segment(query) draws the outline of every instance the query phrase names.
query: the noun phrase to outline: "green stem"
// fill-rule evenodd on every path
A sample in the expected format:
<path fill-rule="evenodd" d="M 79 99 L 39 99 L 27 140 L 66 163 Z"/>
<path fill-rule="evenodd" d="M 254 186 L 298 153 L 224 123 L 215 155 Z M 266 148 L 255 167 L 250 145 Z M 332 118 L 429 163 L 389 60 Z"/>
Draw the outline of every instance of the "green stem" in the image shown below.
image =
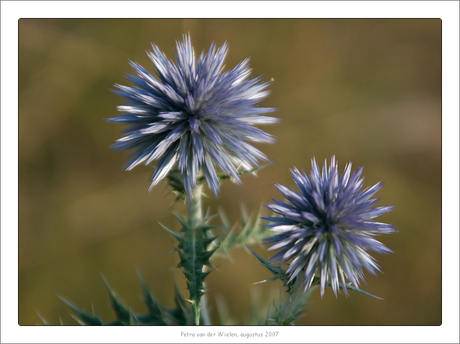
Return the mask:
<path fill-rule="evenodd" d="M 192 188 L 192 193 L 191 197 L 186 197 L 186 203 L 188 218 L 188 222 L 192 229 L 196 229 L 201 226 L 203 221 L 202 217 L 201 200 L 202 185 L 197 185 L 193 190 Z"/>
<path fill-rule="evenodd" d="M 203 321 L 203 325 L 211 325 L 209 315 L 207 303 L 207 298 L 206 294 L 202 296 L 201 309 L 202 307 L 201 312 Z M 204 287 L 206 285 L 205 281 L 204 283 Z M 206 268 L 205 266 L 204 268 Z"/>
<path fill-rule="evenodd" d="M 187 217 L 189 226 L 188 231 L 185 235 L 193 248 L 196 248 L 200 246 L 200 242 L 204 239 L 201 229 L 203 222 L 202 208 L 201 199 L 202 185 L 197 185 L 192 191 L 191 197 L 186 196 Z M 193 312 L 195 316 L 195 324 L 200 326 L 200 319 L 203 319 L 204 325 L 209 325 L 209 316 L 207 310 L 205 296 L 196 289 L 201 289 L 197 283 L 202 284 L 202 288 L 204 288 L 204 282 L 200 279 L 196 278 L 192 278 L 191 284 L 196 284 L 198 285 L 193 285 L 189 288 L 192 307 Z M 200 272 L 204 272 L 205 265 L 200 267 L 200 263 L 196 251 L 191 257 L 190 265 L 195 268 L 201 269 Z M 194 276 L 197 277 L 199 273 L 195 273 Z"/>

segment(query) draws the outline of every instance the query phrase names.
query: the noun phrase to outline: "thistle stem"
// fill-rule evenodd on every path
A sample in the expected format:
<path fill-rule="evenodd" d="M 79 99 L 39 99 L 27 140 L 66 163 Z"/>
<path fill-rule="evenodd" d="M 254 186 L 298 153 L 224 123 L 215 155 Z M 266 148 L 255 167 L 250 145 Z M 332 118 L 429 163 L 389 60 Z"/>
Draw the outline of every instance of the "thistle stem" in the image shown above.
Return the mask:
<path fill-rule="evenodd" d="M 192 191 L 191 197 L 186 197 L 187 218 L 189 226 L 188 231 L 190 233 L 185 233 L 185 236 L 188 237 L 191 242 L 192 247 L 198 246 L 198 242 L 203 239 L 203 233 L 201 233 L 201 228 L 203 224 L 202 205 L 201 201 L 202 185 L 197 185 Z M 202 319 L 205 325 L 209 325 L 209 317 L 206 305 L 205 296 L 191 291 L 196 290 L 196 286 L 192 286 L 192 288 L 189 288 L 190 292 L 190 300 L 192 305 L 192 309 L 195 316 L 195 324 L 200 326 L 200 319 Z M 190 262 L 193 267 L 199 262 Z M 205 272 L 204 270 L 205 266 L 201 267 L 201 272 Z M 204 282 L 201 280 L 202 286 L 204 289 Z"/>
<path fill-rule="evenodd" d="M 192 229 L 196 229 L 201 225 L 203 220 L 202 218 L 201 199 L 202 185 L 197 185 L 193 190 L 192 188 L 192 193 L 191 197 L 186 197 L 186 205 L 188 218 L 188 222 Z"/>

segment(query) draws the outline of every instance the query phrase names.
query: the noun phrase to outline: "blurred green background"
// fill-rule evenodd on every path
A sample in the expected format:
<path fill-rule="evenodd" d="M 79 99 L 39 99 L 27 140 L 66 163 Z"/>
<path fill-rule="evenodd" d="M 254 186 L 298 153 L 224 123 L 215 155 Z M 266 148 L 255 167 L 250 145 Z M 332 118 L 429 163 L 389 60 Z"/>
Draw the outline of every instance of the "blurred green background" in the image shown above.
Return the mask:
<path fill-rule="evenodd" d="M 385 274 L 367 275 L 365 290 L 385 299 L 380 301 L 355 293 L 348 299 L 342 294 L 336 299 L 330 289 L 321 300 L 318 290 L 311 299 L 313 305 L 298 323 L 312 325 L 441 325 L 441 20 L 431 19 L 360 20 L 350 19 L 326 20 L 262 19 L 214 20 L 206 19 L 92 20 L 20 19 L 19 29 L 19 325 L 41 324 L 37 311 L 51 324 L 75 324 L 69 309 L 56 295 L 61 295 L 87 310 L 94 308 L 104 321 L 114 320 L 108 295 L 100 273 L 104 275 L 121 298 L 136 312 L 145 312 L 136 267 L 140 271 L 154 295 L 166 306 L 173 307 L 173 277 L 171 269 L 179 261 L 175 254 L 168 254 L 176 244 L 157 222 L 174 229 L 179 228 L 171 213 L 172 194 L 167 196 L 164 183 L 147 192 L 152 167 L 139 167 L 128 173 L 121 169 L 128 153 L 113 152 L 109 147 L 120 135 L 121 126 L 105 122 L 105 118 L 114 116 L 123 99 L 109 91 L 114 83 L 129 84 L 123 75 L 134 72 L 128 63 L 128 58 L 154 70 L 145 52 L 153 41 L 172 59 L 176 41 L 189 31 L 196 51 L 207 50 L 213 40 L 219 45 L 227 40 L 230 48 L 225 66 L 232 68 L 245 57 L 250 57 L 254 76 L 262 75 L 264 82 L 274 78 L 270 95 L 260 106 L 277 107 L 280 124 L 260 127 L 277 137 L 276 144 L 259 146 L 275 163 L 253 176 L 243 177 L 244 185 L 224 184 L 217 201 L 211 196 L 205 203 L 212 213 L 224 207 L 233 223 L 239 220 L 240 203 L 254 212 L 278 195 L 274 182 L 294 187 L 289 171 L 293 166 L 309 170 L 313 155 L 321 162 L 335 154 L 341 171 L 349 160 L 357 167 L 364 165 L 365 187 L 384 180 L 385 186 L 378 194 L 380 205 L 395 205 L 396 209 L 380 219 L 398 228 L 398 233 L 381 237 L 381 241 L 396 253 L 376 257 Z M 268 300 L 269 292 L 279 293 L 279 283 L 252 284 L 271 276 L 245 249 L 235 249 L 231 260 L 219 259 L 214 262 L 219 268 L 207 278 L 212 317 L 218 323 L 215 299 L 225 299 L 236 324 L 242 324 L 249 311 L 252 297 Z M 176 277 L 183 292 L 187 295 L 182 275 L 176 270 Z M 254 249 L 264 257 L 269 257 L 266 248 L 255 245 Z M 173 210 L 182 211 L 182 205 L 174 205 Z"/>

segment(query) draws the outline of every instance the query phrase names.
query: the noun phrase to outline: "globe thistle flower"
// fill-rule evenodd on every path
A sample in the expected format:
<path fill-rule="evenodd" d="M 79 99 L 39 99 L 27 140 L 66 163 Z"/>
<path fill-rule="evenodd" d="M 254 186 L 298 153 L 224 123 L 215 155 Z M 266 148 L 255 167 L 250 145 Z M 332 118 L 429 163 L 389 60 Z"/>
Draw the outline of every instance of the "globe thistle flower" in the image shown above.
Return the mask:
<path fill-rule="evenodd" d="M 294 168 L 291 172 L 300 193 L 280 185 L 275 185 L 287 202 L 274 199 L 275 204 L 266 206 L 279 216 L 264 218 L 272 222 L 269 226 L 279 234 L 266 239 L 266 243 L 272 245 L 269 250 L 280 250 L 270 259 L 274 262 L 283 262 L 289 264 L 286 273 L 289 277 L 288 283 L 295 278 L 301 278 L 306 289 L 310 287 L 313 281 L 320 281 L 321 296 L 323 296 L 326 286 L 331 285 L 336 297 L 339 286 L 347 293 L 345 278 L 349 280 L 353 286 L 359 289 L 359 278 L 364 281 L 363 268 L 375 275 L 375 270 L 381 271 L 375 260 L 367 251 L 371 250 L 381 254 L 393 252 L 373 237 L 377 235 L 395 232 L 394 228 L 389 224 L 373 221 L 373 219 L 390 211 L 394 208 L 390 206 L 371 208 L 379 199 L 370 199 L 382 186 L 381 182 L 362 191 L 363 178 L 360 178 L 363 171 L 362 167 L 351 175 L 351 162 L 347 165 L 341 177 L 334 156 L 328 169 L 326 160 L 321 174 L 315 159 L 313 157 L 310 177 Z"/>
<path fill-rule="evenodd" d="M 142 163 L 148 164 L 157 160 L 156 168 L 151 178 L 150 189 L 166 176 L 172 168 L 178 168 L 183 176 L 185 190 L 190 196 L 192 188 L 196 186 L 197 177 L 201 170 L 212 190 L 217 196 L 219 184 L 216 168 L 220 169 L 240 183 L 238 168 L 248 169 L 259 165 L 258 160 L 268 160 L 264 154 L 246 141 L 272 142 L 275 138 L 253 125 L 258 124 L 276 123 L 278 119 L 259 115 L 276 109 L 254 106 L 269 94 L 265 89 L 269 83 L 259 83 L 260 78 L 247 79 L 251 71 L 248 67 L 248 58 L 241 62 L 233 70 L 223 71 L 225 57 L 229 48 L 226 43 L 219 48 L 213 43 L 207 53 L 202 52 L 196 64 L 194 50 L 189 36 L 184 36 L 182 42 L 176 42 L 177 51 L 175 63 L 167 58 L 156 45 L 152 44 L 153 52 L 147 52 L 156 69 L 156 78 L 136 62 L 130 62 L 137 75 L 129 75 L 128 79 L 133 82 L 133 86 L 114 85 L 119 89 L 114 91 L 125 98 L 127 104 L 117 108 L 124 113 L 107 121 L 130 125 L 124 132 L 125 136 L 117 140 L 113 147 L 118 150 L 133 149 L 132 158 L 125 166 L 128 171 Z"/>

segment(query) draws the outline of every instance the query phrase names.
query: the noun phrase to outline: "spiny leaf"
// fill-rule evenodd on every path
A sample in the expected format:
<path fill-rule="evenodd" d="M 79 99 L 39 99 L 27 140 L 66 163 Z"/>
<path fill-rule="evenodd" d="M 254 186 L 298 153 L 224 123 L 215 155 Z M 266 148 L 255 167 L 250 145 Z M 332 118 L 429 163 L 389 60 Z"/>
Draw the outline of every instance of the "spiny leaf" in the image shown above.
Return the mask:
<path fill-rule="evenodd" d="M 75 315 L 71 315 L 72 318 L 76 321 L 77 321 L 78 324 L 83 326 L 87 325 L 89 324 L 87 324 L 80 319 L 80 318 Z"/>
<path fill-rule="evenodd" d="M 171 188 L 171 192 L 176 196 L 174 203 L 180 200 L 185 200 L 186 196 L 185 188 L 184 187 L 183 178 L 181 172 L 177 170 L 173 170 L 168 173 L 166 177 L 168 184 L 168 186 Z"/>
<path fill-rule="evenodd" d="M 135 314 L 131 313 L 130 312 L 129 325 L 142 325 L 142 324 L 137 318 Z"/>
<path fill-rule="evenodd" d="M 209 237 L 208 238 L 203 240 L 203 243 L 205 247 L 210 247 L 208 246 L 212 243 L 222 235 L 220 234 L 219 234 Z"/>
<path fill-rule="evenodd" d="M 165 226 L 159 222 L 158 222 L 160 225 L 162 227 L 175 238 L 181 243 L 184 239 L 183 238 L 181 235 L 169 229 Z"/>
<path fill-rule="evenodd" d="M 187 307 L 187 303 L 180 292 L 175 279 L 174 280 L 174 286 L 175 294 L 174 298 L 176 305 L 175 310 L 171 313 L 178 322 L 177 326 L 178 325 L 194 325 L 195 323 L 193 316 L 190 310 L 191 309 Z"/>
<path fill-rule="evenodd" d="M 164 316 L 164 311 L 160 304 L 154 299 L 151 293 L 145 284 L 145 283 L 141 276 L 139 270 L 138 272 L 138 276 L 141 283 L 142 288 L 144 296 L 144 302 L 146 305 L 150 313 L 150 315 L 156 317 L 154 318 L 162 319 Z"/>
<path fill-rule="evenodd" d="M 210 222 L 210 220 L 214 219 L 214 218 L 218 217 L 218 214 L 209 215 L 208 212 L 204 217 L 203 219 L 203 223 L 206 224 Z"/>
<path fill-rule="evenodd" d="M 37 312 L 36 312 L 41 321 L 42 321 L 43 325 L 49 325 L 49 323 Z"/>
<path fill-rule="evenodd" d="M 185 231 L 186 229 L 190 229 L 190 225 L 189 225 L 187 220 L 181 215 L 175 212 L 173 212 L 173 214 L 179 221 L 183 227 L 181 231 Z"/>
<path fill-rule="evenodd" d="M 115 313 L 118 320 L 124 323 L 130 324 L 131 313 L 116 296 L 114 292 L 103 275 L 101 274 L 102 277 L 107 287 L 111 301 L 112 307 Z"/>
<path fill-rule="evenodd" d="M 315 287 L 311 288 L 304 293 L 301 286 L 297 285 L 293 291 L 287 295 L 283 305 L 279 300 L 273 303 L 273 309 L 267 315 L 267 319 L 265 325 L 294 325 L 294 321 L 304 316 L 305 306 L 307 305 L 307 301 Z"/>
<path fill-rule="evenodd" d="M 197 228 L 197 229 L 203 232 L 204 233 L 205 233 L 212 229 L 217 229 L 222 228 L 221 226 L 207 225 L 203 225 Z"/>
<path fill-rule="evenodd" d="M 110 326 L 125 325 L 168 325 L 179 326 L 194 325 L 193 315 L 190 308 L 182 296 L 174 280 L 175 295 L 174 299 L 177 306 L 173 309 L 166 309 L 154 299 L 141 277 L 139 271 L 138 272 L 145 298 L 144 301 L 149 311 L 148 315 L 139 315 L 131 312 L 116 298 L 114 293 L 106 281 L 112 301 L 112 305 L 117 314 L 117 320 L 104 324 L 98 317 L 93 314 L 92 316 L 81 310 L 65 299 L 60 297 L 76 314 L 71 316 L 81 325 L 106 325 Z"/>
<path fill-rule="evenodd" d="M 243 206 L 241 210 L 242 216 L 242 224 L 239 230 L 236 229 L 237 225 L 230 227 L 229 222 L 224 212 L 220 208 L 219 211 L 220 217 L 223 224 L 223 230 L 222 237 L 218 242 L 221 249 L 219 252 L 224 253 L 228 256 L 228 252 L 232 247 L 241 246 L 245 247 L 253 243 L 261 243 L 264 238 L 269 234 L 270 230 L 267 228 L 261 225 L 261 209 L 254 219 L 252 216 L 248 216 L 246 211 Z"/>
<path fill-rule="evenodd" d="M 181 231 L 184 234 L 172 233 L 180 243 L 175 248 L 179 255 L 180 261 L 176 268 L 181 268 L 186 279 L 187 287 L 189 291 L 189 298 L 194 301 L 191 302 L 196 324 L 198 324 L 201 318 L 200 311 L 200 299 L 205 292 L 204 281 L 209 272 L 203 273 L 204 266 L 213 267 L 210 261 L 211 257 L 217 248 L 211 249 L 207 248 L 216 238 L 210 231 L 218 227 L 201 223 L 196 229 L 191 227 L 186 219 L 177 213 L 175 215 L 181 223 L 183 227 Z"/>
<path fill-rule="evenodd" d="M 91 316 L 85 312 L 79 309 L 71 303 L 62 297 L 58 296 L 61 300 L 65 302 L 75 313 L 82 325 L 102 325 L 102 322 L 100 318 L 96 316 L 95 315 Z"/>
<path fill-rule="evenodd" d="M 280 279 L 283 283 L 284 286 L 287 287 L 287 291 L 290 292 L 292 286 L 296 279 L 292 280 L 294 281 L 289 282 L 289 277 L 286 273 L 281 267 L 279 264 L 279 266 L 275 266 L 268 261 L 264 259 L 259 255 L 251 249 L 247 247 L 248 250 L 252 252 L 262 265 L 266 267 L 274 276 L 271 278 L 256 283 L 262 283 L 273 280 Z"/>

